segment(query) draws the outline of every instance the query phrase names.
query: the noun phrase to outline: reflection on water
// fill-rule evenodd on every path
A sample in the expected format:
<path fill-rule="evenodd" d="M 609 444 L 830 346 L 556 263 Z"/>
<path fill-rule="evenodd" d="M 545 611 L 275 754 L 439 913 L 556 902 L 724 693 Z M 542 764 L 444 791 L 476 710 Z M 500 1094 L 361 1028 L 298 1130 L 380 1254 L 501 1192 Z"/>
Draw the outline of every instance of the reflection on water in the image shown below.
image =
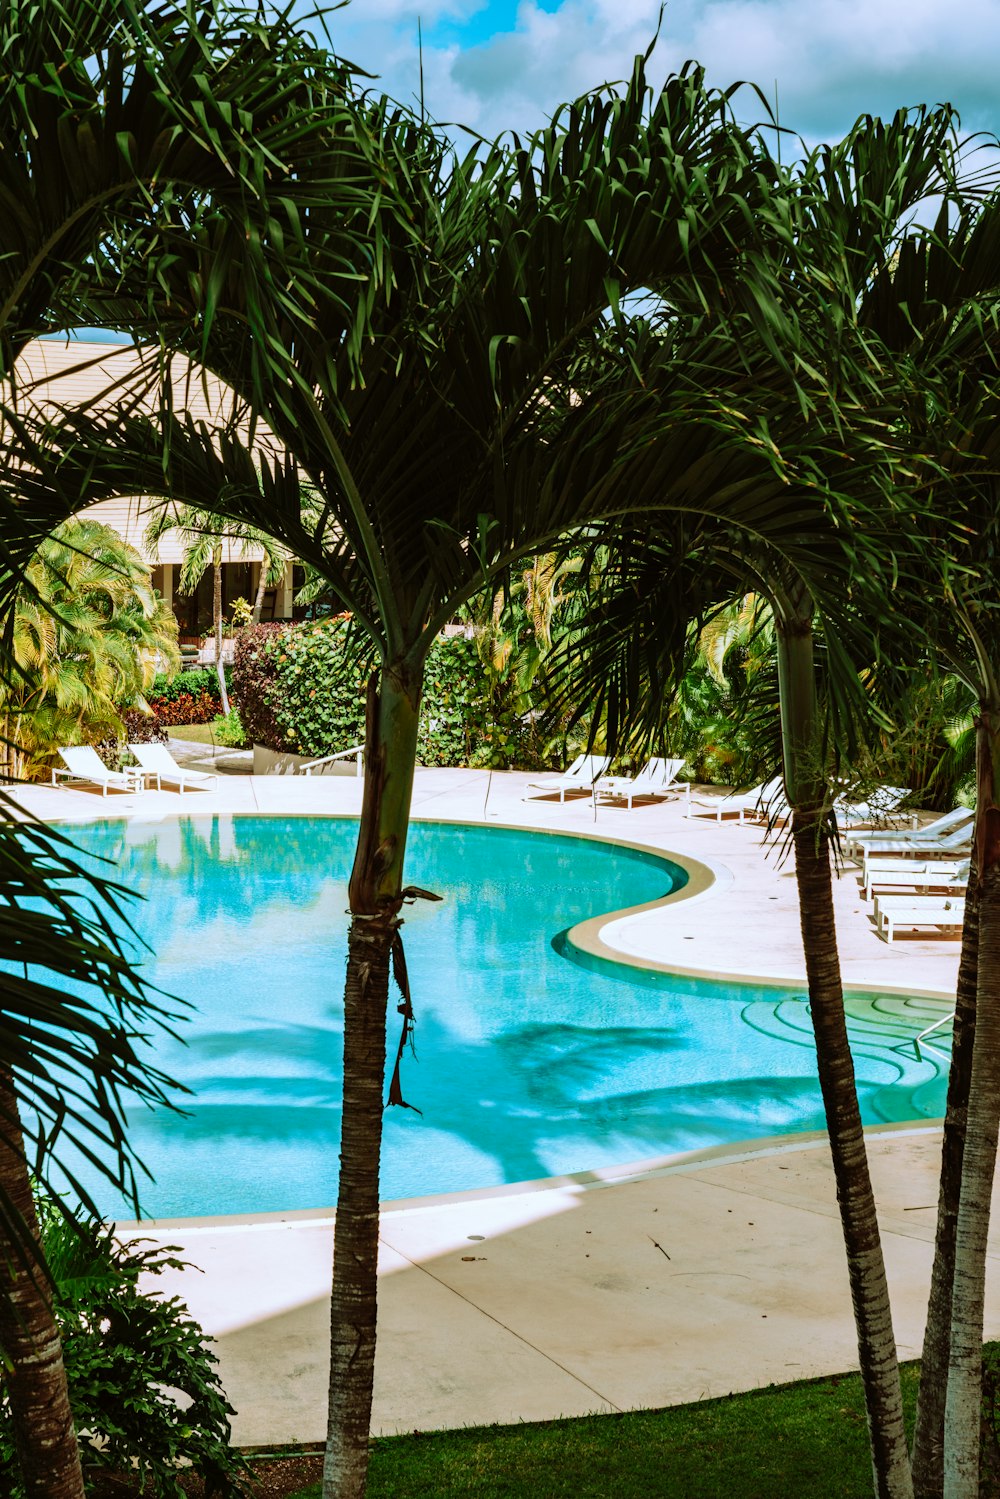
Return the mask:
<path fill-rule="evenodd" d="M 407 851 L 407 881 L 444 895 L 442 905 L 419 903 L 407 911 L 404 936 L 417 1016 L 416 1061 L 407 1056 L 403 1093 L 424 1112 L 387 1111 L 382 1179 L 384 1199 L 495 1185 L 788 1130 L 822 1127 L 822 1110 L 810 1052 L 800 1039 L 743 1023 L 744 1009 L 775 1000 L 772 992 L 681 982 L 653 987 L 590 971 L 553 950 L 553 937 L 588 916 L 660 898 L 684 875 L 667 860 L 590 841 L 494 829 L 416 824 Z M 145 1212 L 162 1216 L 330 1206 L 335 1201 L 339 1133 L 342 997 L 346 950 L 346 888 L 357 824 L 340 818 L 190 817 L 156 823 L 109 823 L 78 829 L 80 846 L 116 861 L 122 881 L 147 897 L 133 918 L 149 949 L 145 971 L 158 985 L 194 1006 L 181 1040 L 158 1042 L 158 1064 L 193 1090 L 186 1119 L 142 1111 L 131 1120 L 132 1141 L 157 1180 L 142 1192 Z M 860 1064 L 862 1092 L 871 1100 L 901 1075 L 890 1049 Z M 94 1193 L 114 1213 L 106 1188 Z"/>

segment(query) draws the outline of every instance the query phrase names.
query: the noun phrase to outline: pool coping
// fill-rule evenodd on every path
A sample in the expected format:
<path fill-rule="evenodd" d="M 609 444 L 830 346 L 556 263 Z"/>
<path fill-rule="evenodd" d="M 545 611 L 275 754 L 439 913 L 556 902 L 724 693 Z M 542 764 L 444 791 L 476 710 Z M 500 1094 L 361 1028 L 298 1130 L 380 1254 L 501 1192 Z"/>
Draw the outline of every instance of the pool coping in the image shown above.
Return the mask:
<path fill-rule="evenodd" d="M 380 1216 L 421 1212 L 431 1209 L 553 1193 L 569 1188 L 581 1192 L 612 1188 L 623 1184 L 699 1171 L 707 1166 L 722 1166 L 808 1152 L 827 1143 L 826 1130 L 785 1133 L 648 1157 L 621 1164 L 479 1188 L 379 1201 Z M 243 1213 L 114 1220 L 116 1233 L 129 1234 L 145 1231 L 190 1233 L 330 1226 L 336 1221 L 336 1207 L 325 1207 Z M 915 1137 L 940 1133 L 939 1121 L 890 1121 L 865 1127 L 865 1135 Z"/>

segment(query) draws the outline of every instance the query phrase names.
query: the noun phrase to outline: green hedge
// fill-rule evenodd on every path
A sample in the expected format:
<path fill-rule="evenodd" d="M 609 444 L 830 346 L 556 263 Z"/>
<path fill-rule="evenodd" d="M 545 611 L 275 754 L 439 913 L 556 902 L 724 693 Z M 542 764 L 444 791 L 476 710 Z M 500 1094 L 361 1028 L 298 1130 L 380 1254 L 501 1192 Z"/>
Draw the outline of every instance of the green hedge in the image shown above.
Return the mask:
<path fill-rule="evenodd" d="M 365 666 L 344 651 L 350 622 L 339 619 L 297 626 L 263 625 L 242 630 L 237 642 L 233 674 L 233 692 L 248 738 L 275 751 L 319 757 L 364 741 Z M 459 636 L 437 639 L 428 656 L 417 755 L 423 765 L 493 765 L 499 767 L 534 759 L 523 726 L 502 704 L 489 701 L 483 667 L 473 642 Z"/>

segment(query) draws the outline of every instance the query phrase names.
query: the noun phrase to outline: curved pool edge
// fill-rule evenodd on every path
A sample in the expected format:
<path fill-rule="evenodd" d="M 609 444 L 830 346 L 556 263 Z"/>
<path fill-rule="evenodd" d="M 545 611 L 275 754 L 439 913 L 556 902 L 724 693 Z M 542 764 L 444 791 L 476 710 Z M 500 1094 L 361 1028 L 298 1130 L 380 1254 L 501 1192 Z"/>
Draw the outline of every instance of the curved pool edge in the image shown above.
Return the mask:
<path fill-rule="evenodd" d="M 725 865 L 695 859 L 687 854 L 659 852 L 690 873 L 688 883 L 662 900 L 618 912 L 588 918 L 566 931 L 564 940 L 588 959 L 588 965 L 613 975 L 616 970 L 653 973 L 756 988 L 797 989 L 807 985 L 805 967 L 761 974 L 751 969 L 720 968 L 657 959 L 647 954 L 639 955 L 615 943 L 615 938 L 653 911 L 721 895 L 735 878 Z M 935 1001 L 954 1005 L 954 992 L 940 988 L 887 982 L 880 976 L 877 981 L 842 980 L 843 992 L 861 996 L 879 994 Z"/>
<path fill-rule="evenodd" d="M 829 1143 L 826 1130 L 768 1136 L 646 1158 L 613 1166 L 505 1184 L 493 1187 L 380 1201 L 380 1215 L 414 1212 L 437 1208 L 575 1189 L 578 1193 L 610 1188 L 621 1184 L 692 1172 L 708 1167 L 728 1165 L 809 1151 Z M 185 1233 L 264 1230 L 277 1228 L 332 1225 L 337 1214 L 334 1206 L 268 1212 L 206 1215 L 113 1221 L 117 1234 L 181 1231 Z M 916 1120 L 865 1126 L 864 1135 L 911 1137 L 941 1133 L 943 1121 Z"/>
<path fill-rule="evenodd" d="M 688 873 L 687 883 L 660 900 L 598 914 L 568 928 L 567 942 L 610 971 L 616 968 L 767 988 L 801 987 L 806 981 L 805 968 L 762 974 L 749 969 L 718 968 L 657 960 L 647 955 L 640 956 L 615 945 L 614 938 L 627 924 L 674 905 L 720 895 L 735 881 L 731 871 L 720 861 L 700 859 L 656 844 L 610 835 L 604 830 L 542 826 L 524 821 L 502 820 L 491 813 L 476 820 L 467 813 L 450 816 L 440 808 L 431 813 L 418 808 L 411 812 L 411 821 L 452 826 L 486 826 L 508 831 L 593 841 L 633 850 L 677 865 Z M 173 806 L 146 813 L 144 809 L 122 807 L 115 815 L 131 822 L 162 822 L 181 817 L 252 816 L 263 817 L 315 817 L 346 821 L 357 820 L 358 810 L 290 810 L 286 807 L 196 808 Z M 951 990 L 882 981 L 843 981 L 844 991 L 860 995 L 879 993 L 948 1002 L 954 998 Z M 99 805 L 88 815 L 46 818 L 46 823 L 65 828 L 109 818 L 109 810 Z"/>
<path fill-rule="evenodd" d="M 412 822 L 450 826 L 494 827 L 507 831 L 595 842 L 634 851 L 680 867 L 688 874 L 687 883 L 662 898 L 636 906 L 597 914 L 569 928 L 565 939 L 599 969 L 654 973 L 766 988 L 801 987 L 805 982 L 805 971 L 764 974 L 661 961 L 647 955 L 639 956 L 614 945 L 613 936 L 630 923 L 683 904 L 722 894 L 735 880 L 727 866 L 636 839 L 609 835 L 605 830 L 543 826 L 489 816 L 480 818 L 414 809 Z M 402 1212 L 435 1206 L 552 1191 L 571 1186 L 579 1188 L 607 1186 L 624 1181 L 696 1169 L 699 1165 L 750 1160 L 772 1154 L 811 1148 L 827 1139 L 825 1131 L 740 1141 L 578 1173 L 421 1197 L 388 1200 L 380 1205 L 381 1213 Z M 283 1224 L 332 1223 L 334 1208 L 309 1208 L 271 1212 L 115 1220 L 120 1232 L 260 1228 Z M 150 814 L 124 808 L 116 815 L 129 822 L 160 822 L 182 817 L 252 816 L 357 820 L 357 810 L 291 810 L 287 808 L 192 809 L 181 805 Z M 858 995 L 881 994 L 907 996 L 951 1004 L 954 996 L 941 988 L 887 983 L 879 979 L 878 984 L 844 981 L 843 991 Z M 918 1119 L 865 1127 L 865 1134 L 929 1134 L 941 1129 L 941 1122 Z M 118 820 L 102 806 L 86 818 L 46 819 L 65 828 L 95 820 Z"/>

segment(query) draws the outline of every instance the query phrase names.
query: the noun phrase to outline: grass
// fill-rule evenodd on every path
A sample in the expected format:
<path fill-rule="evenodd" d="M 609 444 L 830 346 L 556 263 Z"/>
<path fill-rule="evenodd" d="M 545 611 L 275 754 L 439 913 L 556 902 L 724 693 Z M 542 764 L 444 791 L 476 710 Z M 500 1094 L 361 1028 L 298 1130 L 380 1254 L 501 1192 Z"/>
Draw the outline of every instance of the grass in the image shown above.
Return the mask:
<path fill-rule="evenodd" d="M 210 745 L 215 742 L 213 724 L 187 724 L 169 728 L 167 732 L 181 739 Z"/>
<path fill-rule="evenodd" d="M 238 713 L 234 710 L 228 719 L 223 718 L 221 714 L 211 723 L 170 726 L 167 731 L 180 739 L 216 746 L 222 748 L 240 748 L 249 747 L 249 742 L 246 738 L 239 720 Z"/>
<path fill-rule="evenodd" d="M 521 1499 L 650 1499 L 774 1499 L 779 1496 L 814 1499 L 870 1499 L 872 1481 L 860 1377 L 845 1375 L 667 1409 L 509 1427 L 480 1428 L 378 1439 L 373 1446 L 367 1499 Z M 912 1418 L 918 1379 L 916 1364 L 902 1370 L 908 1416 Z M 303 1489 L 295 1499 L 317 1499 L 319 1484 Z"/>

